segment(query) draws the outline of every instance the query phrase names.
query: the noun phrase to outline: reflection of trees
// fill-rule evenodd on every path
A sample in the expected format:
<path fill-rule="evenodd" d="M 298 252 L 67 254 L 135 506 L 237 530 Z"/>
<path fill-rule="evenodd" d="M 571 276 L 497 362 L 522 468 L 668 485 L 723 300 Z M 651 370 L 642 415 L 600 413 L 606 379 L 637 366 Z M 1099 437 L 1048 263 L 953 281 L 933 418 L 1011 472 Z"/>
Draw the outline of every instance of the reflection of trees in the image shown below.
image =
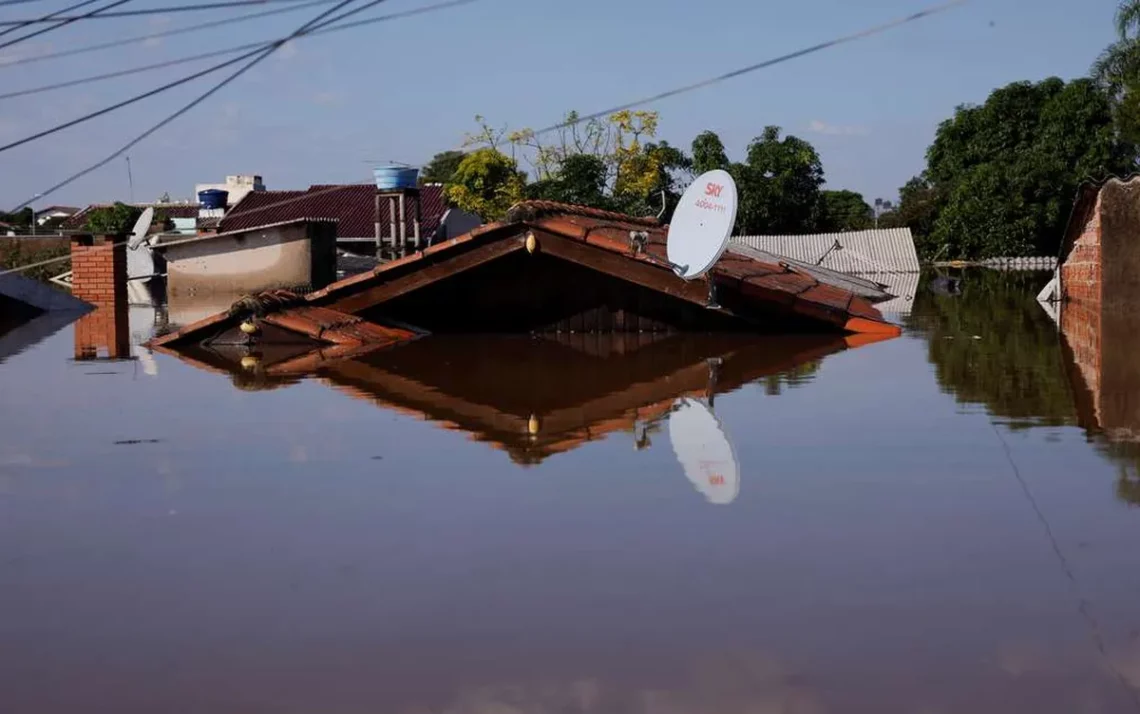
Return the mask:
<path fill-rule="evenodd" d="M 983 405 L 991 416 L 1008 420 L 1011 429 L 1078 424 L 1077 391 L 1088 391 L 1083 383 L 1071 384 L 1070 377 L 1078 374 L 1054 324 L 1034 298 L 1051 275 L 1046 272 L 961 271 L 961 294 L 957 296 L 939 295 L 928 289 L 916 295 L 909 327 L 928 338 L 928 358 L 935 369 L 939 386 L 962 403 Z M 1116 494 L 1125 503 L 1140 506 L 1140 444 L 1125 435 L 1107 434 L 1095 424 L 1085 424 L 1091 445 L 1117 468 Z"/>
<path fill-rule="evenodd" d="M 785 386 L 795 388 L 808 383 L 813 379 L 822 364 L 822 360 L 815 360 L 797 365 L 789 370 L 778 374 L 769 375 L 762 380 L 766 394 L 770 396 L 778 396 L 782 393 Z"/>
<path fill-rule="evenodd" d="M 1057 327 L 1034 298 L 1051 276 L 1046 272 L 1008 272 L 989 270 L 961 271 L 961 294 L 956 296 L 939 295 L 926 288 L 916 295 L 908 327 L 928 338 L 928 356 L 941 387 L 960 402 L 982 404 L 992 416 L 1009 419 L 1013 428 L 1075 424 L 1075 406 L 1065 370 Z"/>

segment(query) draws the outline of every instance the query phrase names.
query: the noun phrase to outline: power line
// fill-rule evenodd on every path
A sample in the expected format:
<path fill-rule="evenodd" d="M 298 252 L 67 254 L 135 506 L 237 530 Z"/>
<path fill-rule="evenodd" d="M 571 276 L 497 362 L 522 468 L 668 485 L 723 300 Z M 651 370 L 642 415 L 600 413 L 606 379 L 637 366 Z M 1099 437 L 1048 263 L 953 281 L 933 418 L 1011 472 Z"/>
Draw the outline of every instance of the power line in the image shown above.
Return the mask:
<path fill-rule="evenodd" d="M 226 26 L 245 21 L 274 15 L 288 13 L 322 4 L 330 4 L 338 0 L 313 0 L 284 7 L 202 23 L 194 25 L 141 35 L 38 55 L 15 59 L 0 65 L 0 69 L 36 62 L 98 51 L 123 46 L 142 41 L 190 33 L 222 26 Z M 0 35 L 13 31 L 12 29 L 0 31 Z M 87 0 L 87 2 L 93 2 L 98 0 Z"/>
<path fill-rule="evenodd" d="M 6 48 L 64 27 L 76 20 L 62 20 L 51 26 L 37 30 L 26 35 L 7 41 L 0 45 L 0 49 Z M 119 0 L 89 13 L 85 16 L 93 16 L 99 13 L 121 5 L 131 0 Z M 31 23 L 25 23 L 10 27 L 0 32 L 0 36 L 19 30 Z M 84 6 L 96 0 L 86 0 L 71 7 L 74 8 Z M 61 13 L 54 13 L 44 17 L 53 18 Z"/>
<path fill-rule="evenodd" d="M 204 93 L 151 127 L 105 158 L 70 176 L 29 200 L 25 201 L 11 211 L 13 213 L 22 209 L 36 199 L 47 196 L 105 165 L 130 150 L 134 146 L 201 103 L 265 59 L 290 40 L 319 28 L 354 15 L 378 4 L 386 0 L 372 0 L 360 7 L 344 12 L 329 20 L 324 18 L 357 0 L 343 0 L 335 6 L 322 13 L 287 37 L 279 40 L 266 50 L 262 50 L 246 64 Z"/>
<path fill-rule="evenodd" d="M 267 41 L 251 43 L 122 70 L 79 78 L 62 82 L 0 94 L 0 100 L 24 96 L 106 80 L 234 53 L 255 48 L 264 48 L 273 43 Z M 321 29 L 303 35 L 307 37 L 354 28 L 364 25 L 388 21 L 471 3 L 478 0 L 451 0 L 411 10 L 407 10 Z M 323 3 L 330 0 L 319 0 Z"/>
<path fill-rule="evenodd" d="M 605 110 L 577 117 L 574 121 L 558 123 L 536 131 L 535 134 L 544 134 L 584 122 L 605 117 L 611 114 L 658 101 L 709 86 L 753 72 L 830 48 L 882 33 L 895 28 L 948 10 L 965 3 L 969 0 L 951 0 L 944 3 L 890 22 L 886 23 L 858 32 L 742 68 L 708 79 L 666 91 Z"/>
<path fill-rule="evenodd" d="M 271 47 L 276 48 L 282 42 L 312 34 L 321 29 L 327 28 L 334 23 L 377 5 L 386 0 L 373 0 L 360 7 L 319 23 L 312 28 L 284 39 L 266 43 L 255 43 L 244 47 L 256 47 L 250 52 L 173 81 L 143 93 L 69 121 L 24 137 L 0 147 L 0 153 L 48 136 L 99 117 L 164 92 L 252 57 L 259 52 Z M 404 18 L 418 11 L 405 11 L 393 14 Z M 392 18 L 387 17 L 358 22 L 359 25 Z M 207 53 L 194 59 L 198 59 L 215 54 L 226 54 L 225 50 L 214 53 Z M 353 25 L 349 23 L 336 29 L 346 29 Z M 452 5 L 461 4 L 460 0 L 453 0 Z M 113 76 L 119 76 L 132 72 L 123 72 Z M 426 11 L 426 8 L 420 8 L 418 12 Z M 238 51 L 238 47 L 231 51 Z M 168 64 L 177 64 L 172 61 Z"/>
<path fill-rule="evenodd" d="M 57 20 L 69 22 L 87 19 L 110 19 L 124 17 L 201 11 L 253 5 L 261 5 L 271 3 L 298 2 L 298 0 L 225 0 L 218 2 L 150 8 L 101 13 L 97 15 L 65 16 L 58 16 L 54 19 L 37 18 L 25 20 L 0 21 L 0 26 L 41 24 Z"/>
<path fill-rule="evenodd" d="M 46 15 L 42 16 L 39 20 L 49 20 L 70 11 L 98 2 L 100 0 L 83 0 L 83 1 Z M 9 27 L 8 29 L 0 30 L 0 36 L 9 34 L 19 29 L 19 27 Z"/>

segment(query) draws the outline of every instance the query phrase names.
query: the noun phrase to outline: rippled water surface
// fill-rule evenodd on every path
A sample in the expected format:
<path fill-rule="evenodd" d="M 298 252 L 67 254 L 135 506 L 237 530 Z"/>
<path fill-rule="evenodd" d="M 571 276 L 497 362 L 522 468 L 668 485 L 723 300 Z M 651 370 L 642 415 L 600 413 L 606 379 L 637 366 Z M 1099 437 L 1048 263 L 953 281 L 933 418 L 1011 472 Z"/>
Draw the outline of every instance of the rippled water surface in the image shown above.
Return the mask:
<path fill-rule="evenodd" d="M 139 348 L 157 320 L 154 309 L 132 308 L 130 360 L 88 360 L 85 325 L 25 325 L 0 337 L 0 709 L 10 714 L 170 712 L 523 713 L 1130 712 L 1140 709 L 1140 427 L 1139 331 L 1128 320 L 1091 322 L 1063 316 L 1064 332 L 1032 298 L 1049 276 L 988 272 L 966 275 L 958 295 L 946 281 L 926 282 L 898 339 L 866 345 L 835 338 L 432 338 L 303 373 L 280 369 L 293 354 L 245 366 L 224 352 L 172 357 Z M 669 423 L 684 407 L 715 415 L 739 467 L 739 486 L 718 490 L 681 467 Z"/>

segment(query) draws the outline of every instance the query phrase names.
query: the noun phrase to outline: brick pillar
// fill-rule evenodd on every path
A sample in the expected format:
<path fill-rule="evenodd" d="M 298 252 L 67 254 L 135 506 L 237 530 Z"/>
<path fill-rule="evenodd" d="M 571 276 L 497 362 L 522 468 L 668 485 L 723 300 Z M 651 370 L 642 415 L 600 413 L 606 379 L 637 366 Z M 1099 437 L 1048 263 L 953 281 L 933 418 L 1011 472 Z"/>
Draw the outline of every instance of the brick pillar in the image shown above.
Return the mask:
<path fill-rule="evenodd" d="M 1068 255 L 1064 257 L 1061 269 L 1061 278 L 1064 300 L 1079 303 L 1087 309 L 1099 312 L 1102 300 L 1101 262 L 1102 242 L 1102 224 L 1101 215 L 1103 195 L 1101 195 Z"/>
<path fill-rule="evenodd" d="M 72 295 L 95 305 L 96 309 L 79 320 L 75 327 L 75 359 L 124 358 L 130 357 L 130 337 L 128 316 L 126 236 L 106 236 L 76 235 L 71 238 Z"/>

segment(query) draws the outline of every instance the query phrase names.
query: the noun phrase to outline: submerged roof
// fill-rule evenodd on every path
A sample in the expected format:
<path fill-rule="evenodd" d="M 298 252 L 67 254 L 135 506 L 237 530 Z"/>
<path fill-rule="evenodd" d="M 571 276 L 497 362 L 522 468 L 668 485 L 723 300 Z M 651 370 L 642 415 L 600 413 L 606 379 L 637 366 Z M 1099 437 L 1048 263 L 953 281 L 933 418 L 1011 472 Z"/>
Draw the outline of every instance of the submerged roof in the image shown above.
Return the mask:
<path fill-rule="evenodd" d="M 784 328 L 896 335 L 901 332 L 864 298 L 822 282 L 804 270 L 727 252 L 704 279 L 686 281 L 674 274 L 666 259 L 666 228 L 655 221 L 583 207 L 547 202 L 525 202 L 512 209 L 505 222 L 492 224 L 343 280 L 302 298 L 307 304 L 325 306 L 344 313 L 383 316 L 386 304 L 500 259 L 534 252 L 541 258 L 569 264 L 675 301 L 677 315 L 689 310 L 701 330 L 715 324 L 756 331 Z M 164 345 L 199 336 L 235 321 L 232 310 L 195 323 L 155 342 Z M 520 308 L 540 296 L 508 293 L 503 300 L 520 300 Z M 431 304 L 431 309 L 446 313 L 457 308 L 451 304 Z M 709 306 L 709 283 L 715 284 L 718 304 Z M 640 247 L 635 247 L 631 234 L 639 238 Z M 542 290 L 542 282 L 528 289 Z"/>
<path fill-rule="evenodd" d="M 833 233 L 794 235 L 759 235 L 734 237 L 733 242 L 833 270 L 856 275 L 880 272 L 920 272 L 920 267 L 912 234 L 909 228 L 899 228 Z"/>
<path fill-rule="evenodd" d="M 248 193 L 224 216 L 219 227 L 221 231 L 244 230 L 255 226 L 310 217 L 338 220 L 338 238 L 375 238 L 376 212 L 376 187 L 370 184 L 350 184 L 346 185 L 314 185 L 305 191 L 257 191 Z M 429 184 L 420 188 L 421 216 L 421 237 L 429 236 L 436 230 L 446 209 L 442 185 Z M 385 234 L 389 233 L 391 220 L 388 200 L 380 200 L 380 223 Z M 409 237 L 412 233 L 414 212 L 409 201 L 406 215 Z"/>

